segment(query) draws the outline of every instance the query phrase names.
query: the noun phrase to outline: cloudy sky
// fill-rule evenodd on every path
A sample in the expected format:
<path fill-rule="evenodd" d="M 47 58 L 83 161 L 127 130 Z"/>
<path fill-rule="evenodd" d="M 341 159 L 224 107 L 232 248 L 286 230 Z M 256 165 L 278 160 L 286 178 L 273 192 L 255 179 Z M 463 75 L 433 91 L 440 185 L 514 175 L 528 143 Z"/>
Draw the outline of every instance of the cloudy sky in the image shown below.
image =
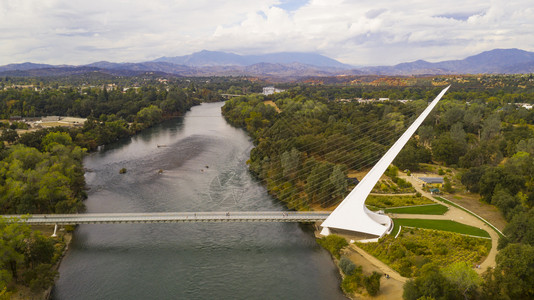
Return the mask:
<path fill-rule="evenodd" d="M 518 48 L 534 52 L 534 6 L 531 0 L 450 0 L 446 1 L 420 0 L 169 0 L 0 0 L 0 65 L 30 61 L 38 63 L 63 64 L 83 64 L 104 60 L 116 62 L 136 62 L 150 60 L 163 56 L 187 55 L 204 49 L 242 54 L 254 54 L 290 51 L 319 53 L 351 65 L 388 65 L 420 59 L 431 61 L 458 59 L 496 48 Z"/>

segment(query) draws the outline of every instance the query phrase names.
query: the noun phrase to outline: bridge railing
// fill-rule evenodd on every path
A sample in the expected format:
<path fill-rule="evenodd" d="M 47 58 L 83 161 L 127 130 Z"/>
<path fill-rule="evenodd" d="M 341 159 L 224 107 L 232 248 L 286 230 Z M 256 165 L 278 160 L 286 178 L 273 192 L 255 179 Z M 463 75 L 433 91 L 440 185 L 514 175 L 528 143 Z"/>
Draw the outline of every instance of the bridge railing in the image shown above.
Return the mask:
<path fill-rule="evenodd" d="M 154 213 L 106 213 L 74 214 L 22 215 L 4 215 L 4 217 L 34 225 L 66 225 L 87 224 L 120 223 L 165 223 L 188 222 L 315 222 L 325 220 L 331 212 L 300 212 L 278 211 L 249 212 L 237 211 L 232 211 L 230 212 L 194 212 Z"/>

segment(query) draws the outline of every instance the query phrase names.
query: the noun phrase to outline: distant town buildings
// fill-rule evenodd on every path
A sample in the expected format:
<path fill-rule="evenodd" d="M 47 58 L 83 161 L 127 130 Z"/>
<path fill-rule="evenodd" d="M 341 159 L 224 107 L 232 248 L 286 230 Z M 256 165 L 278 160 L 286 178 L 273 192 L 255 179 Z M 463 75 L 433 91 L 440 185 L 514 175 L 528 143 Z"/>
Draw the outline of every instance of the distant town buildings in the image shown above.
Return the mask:
<path fill-rule="evenodd" d="M 354 98 L 352 99 L 337 99 L 334 101 L 339 102 L 347 102 L 345 103 L 352 102 L 357 102 L 363 104 L 369 104 L 379 102 L 391 101 L 390 100 L 389 98 L 369 99 L 358 98 Z M 406 103 L 411 101 L 413 100 L 402 99 L 404 100 L 391 100 L 393 101 L 397 101 L 405 104 Z"/>
<path fill-rule="evenodd" d="M 526 108 L 524 109 L 531 110 L 533 108 L 533 104 L 527 103 L 516 103 L 514 104 L 518 107 Z"/>
<path fill-rule="evenodd" d="M 274 86 L 270 86 L 268 87 L 263 87 L 263 95 L 270 95 L 275 93 L 284 92 L 285 90 L 275 88 Z"/>
<path fill-rule="evenodd" d="M 32 120 L 22 120 L 24 121 L 33 128 L 51 127 L 60 126 L 71 127 L 78 126 L 82 126 L 88 120 L 85 118 L 68 117 L 60 116 L 47 116 L 40 118 L 32 118 Z"/>

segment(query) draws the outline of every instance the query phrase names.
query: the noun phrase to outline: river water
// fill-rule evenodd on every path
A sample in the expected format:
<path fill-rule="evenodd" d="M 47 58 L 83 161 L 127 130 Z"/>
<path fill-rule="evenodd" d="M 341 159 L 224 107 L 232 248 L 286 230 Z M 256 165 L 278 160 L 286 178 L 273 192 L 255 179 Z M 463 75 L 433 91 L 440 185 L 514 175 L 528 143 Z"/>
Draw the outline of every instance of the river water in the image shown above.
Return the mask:
<path fill-rule="evenodd" d="M 52 293 L 52 299 L 344 299 L 339 287 L 339 274 L 328 253 L 317 245 L 309 226 L 287 223 L 176 223 L 172 224 L 114 224 L 77 226 L 69 249 L 60 266 L 60 277 Z M 220 112 L 221 103 L 211 103 L 193 107 L 184 118 L 171 120 L 142 132 L 134 137 L 108 146 L 104 150 L 87 156 L 84 162 L 88 187 L 87 212 L 241 211 L 284 210 L 284 206 L 269 196 L 264 188 L 247 173 L 246 161 L 252 144 L 243 130 L 234 128 L 227 124 Z M 127 168 L 127 174 L 118 174 L 121 168 Z"/>

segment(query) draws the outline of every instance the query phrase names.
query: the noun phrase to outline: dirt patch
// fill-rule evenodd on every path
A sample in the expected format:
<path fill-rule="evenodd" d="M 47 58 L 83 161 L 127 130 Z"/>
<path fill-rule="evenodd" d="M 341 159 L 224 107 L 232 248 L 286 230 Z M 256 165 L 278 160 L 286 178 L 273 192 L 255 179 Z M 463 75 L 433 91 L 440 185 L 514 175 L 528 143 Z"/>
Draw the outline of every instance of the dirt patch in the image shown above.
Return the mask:
<path fill-rule="evenodd" d="M 274 107 L 277 112 L 280 113 L 281 111 L 273 101 L 270 100 L 262 102 L 266 105 L 270 105 L 270 106 Z"/>
<path fill-rule="evenodd" d="M 503 217 L 500 211 L 494 206 L 486 203 L 480 200 L 480 196 L 478 194 L 468 193 L 458 193 L 456 194 L 449 194 L 443 195 L 447 198 L 456 203 L 477 214 L 483 218 L 502 231 L 507 223 Z"/>
<path fill-rule="evenodd" d="M 349 170 L 347 174 L 347 177 L 350 178 L 356 178 L 361 181 L 367 174 L 372 169 L 365 169 L 363 170 L 356 171 L 354 170 Z M 380 179 L 385 180 L 385 179 L 389 179 L 389 177 L 383 174 Z"/>

